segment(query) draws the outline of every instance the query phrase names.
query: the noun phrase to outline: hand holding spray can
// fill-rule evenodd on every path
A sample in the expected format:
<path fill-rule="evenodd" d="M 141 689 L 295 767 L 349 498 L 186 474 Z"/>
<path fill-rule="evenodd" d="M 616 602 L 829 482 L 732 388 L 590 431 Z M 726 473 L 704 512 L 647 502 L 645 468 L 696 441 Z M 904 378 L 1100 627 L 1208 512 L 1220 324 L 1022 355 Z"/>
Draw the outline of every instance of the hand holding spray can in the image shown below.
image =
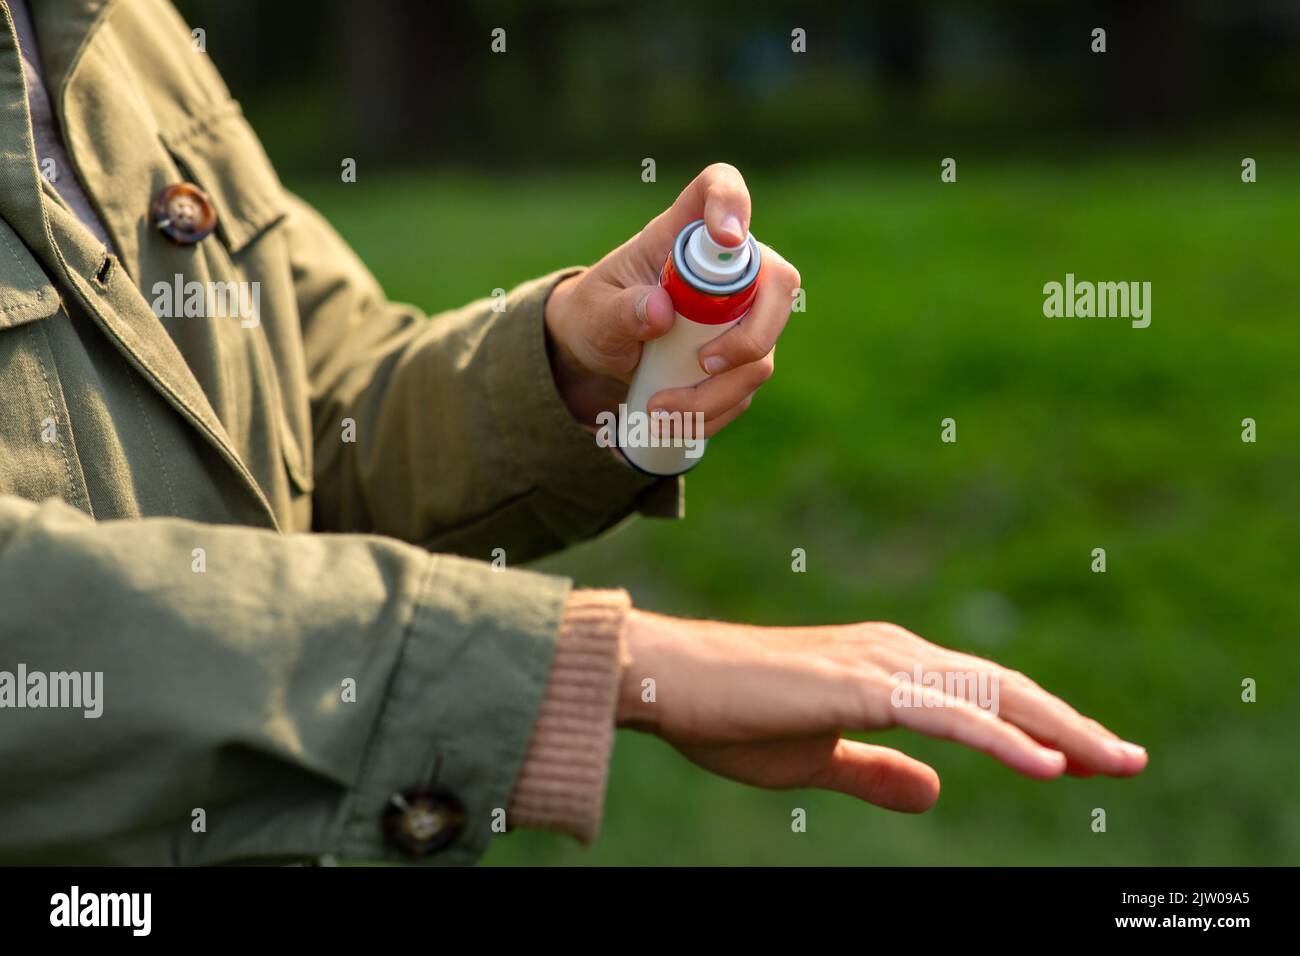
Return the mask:
<path fill-rule="evenodd" d="M 690 223 L 678 235 L 659 280 L 674 302 L 675 320 L 668 333 L 645 344 L 629 390 L 624 413 L 632 420 L 646 420 L 648 400 L 660 390 L 692 386 L 708 377 L 699 366 L 699 349 L 739 322 L 747 314 L 757 294 L 761 262 L 760 247 L 751 233 L 739 246 L 725 247 L 712 240 L 702 219 Z M 667 429 L 653 442 L 627 442 L 621 446 L 622 453 L 633 466 L 651 475 L 670 476 L 685 473 L 702 458 L 705 442 L 702 434 L 692 434 L 689 448 L 680 438 L 674 442 Z M 694 420 L 682 424 L 694 431 Z"/>

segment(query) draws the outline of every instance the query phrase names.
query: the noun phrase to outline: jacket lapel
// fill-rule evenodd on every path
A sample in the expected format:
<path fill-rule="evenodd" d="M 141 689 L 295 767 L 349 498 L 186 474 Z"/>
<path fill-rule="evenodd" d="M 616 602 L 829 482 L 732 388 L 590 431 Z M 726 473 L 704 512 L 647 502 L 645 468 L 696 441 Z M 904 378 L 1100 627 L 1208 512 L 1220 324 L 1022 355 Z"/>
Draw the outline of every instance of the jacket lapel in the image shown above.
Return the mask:
<path fill-rule="evenodd" d="M 135 368 L 220 453 L 255 500 L 265 524 L 277 526 L 272 507 L 239 454 L 190 367 L 124 267 L 58 199 L 48 193 L 37 164 L 17 42 L 6 7 L 0 43 L 0 213 L 59 283 L 74 294 L 83 308 Z M 123 78 L 101 75 L 102 60 L 81 61 L 89 31 L 101 26 L 105 0 L 44 0 L 31 4 L 47 73 L 46 81 L 57 112 L 66 109 L 75 114 L 64 121 L 64 129 L 99 129 L 108 150 L 128 168 L 115 167 L 115 177 L 126 186 L 110 201 L 136 203 L 140 228 L 148 228 L 147 213 L 157 170 L 146 165 L 136 170 L 131 164 L 147 164 L 151 154 L 145 146 L 158 138 L 129 95 L 108 98 L 92 94 L 120 84 Z M 138 240 L 105 222 L 114 241 L 125 254 L 138 250 Z M 79 144 L 83 152 L 93 144 L 69 142 L 67 146 L 76 161 Z M 90 194 L 101 210 L 107 197 Z"/>
<path fill-rule="evenodd" d="M 72 213 L 54 198 L 45 198 L 59 269 L 67 287 L 75 292 L 82 307 L 121 352 L 155 389 L 216 448 L 255 498 L 269 526 L 278 527 L 272 507 L 231 440 L 186 361 L 127 273 Z"/>

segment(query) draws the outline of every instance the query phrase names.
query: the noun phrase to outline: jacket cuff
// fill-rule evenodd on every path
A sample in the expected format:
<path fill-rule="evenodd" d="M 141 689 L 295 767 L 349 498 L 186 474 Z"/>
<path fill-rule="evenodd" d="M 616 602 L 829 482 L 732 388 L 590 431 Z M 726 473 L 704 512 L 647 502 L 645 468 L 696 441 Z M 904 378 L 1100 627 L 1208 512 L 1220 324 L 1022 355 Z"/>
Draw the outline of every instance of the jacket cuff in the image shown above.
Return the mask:
<path fill-rule="evenodd" d="M 549 294 L 560 281 L 582 270 L 570 267 L 524 284 L 507 295 L 505 311 L 495 316 L 487 335 L 489 362 L 489 400 L 498 435 L 530 483 L 547 495 L 557 530 L 568 539 L 593 535 L 634 511 L 651 517 L 680 517 L 683 511 L 682 478 L 657 479 L 632 469 L 610 449 L 598 446 L 593 435 L 573 418 L 556 387 L 547 350 L 544 311 Z"/>
<path fill-rule="evenodd" d="M 337 843 L 341 857 L 450 865 L 476 863 L 493 835 L 503 831 L 510 799 L 536 722 L 570 588 L 569 580 L 521 570 L 493 570 L 489 564 L 443 555 L 430 555 L 424 578 L 411 602 L 401 654 L 356 783 L 343 810 L 341 839 Z M 463 813 L 463 828 L 449 845 L 414 859 L 383 838 L 384 814 L 414 789 L 433 785 L 455 799 Z"/>
<path fill-rule="evenodd" d="M 510 825 L 568 833 L 584 844 L 592 844 L 599 832 L 614 734 L 618 692 L 624 664 L 622 634 L 631 600 L 624 590 L 581 590 L 570 593 L 553 662 L 532 736 L 507 814 Z"/>

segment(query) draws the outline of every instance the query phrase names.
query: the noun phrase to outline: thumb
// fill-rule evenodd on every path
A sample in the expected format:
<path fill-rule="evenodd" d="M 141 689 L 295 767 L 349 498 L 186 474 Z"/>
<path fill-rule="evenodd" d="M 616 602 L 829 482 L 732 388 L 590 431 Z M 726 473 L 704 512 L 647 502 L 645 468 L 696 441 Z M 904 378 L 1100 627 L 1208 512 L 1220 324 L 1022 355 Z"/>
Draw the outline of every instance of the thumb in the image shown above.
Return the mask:
<path fill-rule="evenodd" d="M 675 313 L 671 298 L 660 285 L 642 285 L 624 289 L 615 296 L 613 304 L 614 319 L 613 324 L 622 336 L 642 342 L 660 337 L 670 329 L 674 321 Z"/>
<path fill-rule="evenodd" d="M 894 749 L 841 738 L 825 763 L 810 782 L 813 786 L 848 794 L 885 808 L 902 812 L 919 813 L 930 809 L 938 799 L 940 784 L 938 774 L 929 766 Z"/>

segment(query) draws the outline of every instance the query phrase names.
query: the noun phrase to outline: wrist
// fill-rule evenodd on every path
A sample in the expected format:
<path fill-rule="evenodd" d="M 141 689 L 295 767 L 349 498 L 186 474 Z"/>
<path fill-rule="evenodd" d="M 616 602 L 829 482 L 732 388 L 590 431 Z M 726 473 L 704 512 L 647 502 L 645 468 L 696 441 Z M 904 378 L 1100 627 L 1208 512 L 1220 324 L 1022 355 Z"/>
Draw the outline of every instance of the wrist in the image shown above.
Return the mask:
<path fill-rule="evenodd" d="M 678 620 L 645 612 L 634 607 L 629 609 L 623 631 L 623 648 L 624 660 L 616 708 L 617 725 L 654 732 L 659 724 L 658 684 L 664 679 L 664 665 L 670 657 L 676 630 L 682 624 Z"/>
<path fill-rule="evenodd" d="M 546 298 L 543 311 L 548 343 L 558 355 L 566 355 L 572 358 L 572 353 L 565 344 L 567 336 L 564 324 L 569 311 L 569 302 L 577 283 L 585 273 L 585 270 L 566 276 L 555 284 Z"/>
<path fill-rule="evenodd" d="M 573 330 L 576 289 L 585 272 L 566 277 L 554 287 L 545 304 L 544 315 L 548 356 L 557 391 L 574 419 L 585 427 L 595 428 L 600 412 L 615 410 L 626 397 L 627 384 L 616 379 L 592 371 L 570 343 L 578 341 Z"/>
<path fill-rule="evenodd" d="M 569 302 L 575 286 L 582 273 L 577 273 L 563 279 L 554 286 L 546 300 L 544 308 L 544 322 L 548 356 L 553 376 L 561 396 L 569 403 L 568 395 L 582 376 L 582 367 L 572 349 L 567 344 L 568 340 L 565 318 L 569 313 Z"/>

